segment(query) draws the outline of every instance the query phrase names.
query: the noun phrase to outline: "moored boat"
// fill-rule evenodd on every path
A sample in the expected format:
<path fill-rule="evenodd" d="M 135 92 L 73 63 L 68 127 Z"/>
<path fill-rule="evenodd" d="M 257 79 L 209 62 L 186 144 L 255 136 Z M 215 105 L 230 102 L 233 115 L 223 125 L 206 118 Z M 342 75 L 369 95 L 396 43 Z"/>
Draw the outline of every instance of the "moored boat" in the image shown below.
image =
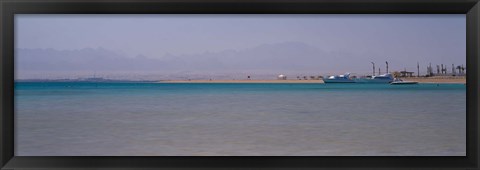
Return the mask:
<path fill-rule="evenodd" d="M 414 81 L 405 81 L 401 79 L 397 78 L 395 78 L 393 82 L 389 83 L 392 85 L 403 85 L 414 84 L 418 84 L 418 82 Z"/>
<path fill-rule="evenodd" d="M 342 75 L 328 76 L 326 77 L 328 78 L 323 78 L 324 83 L 355 83 L 355 81 L 349 77 L 350 75 L 350 73 L 346 73 Z"/>
<path fill-rule="evenodd" d="M 394 78 L 393 78 L 392 74 L 388 73 L 380 75 L 363 78 L 358 78 L 353 80 L 357 83 L 389 83 L 393 82 Z"/>

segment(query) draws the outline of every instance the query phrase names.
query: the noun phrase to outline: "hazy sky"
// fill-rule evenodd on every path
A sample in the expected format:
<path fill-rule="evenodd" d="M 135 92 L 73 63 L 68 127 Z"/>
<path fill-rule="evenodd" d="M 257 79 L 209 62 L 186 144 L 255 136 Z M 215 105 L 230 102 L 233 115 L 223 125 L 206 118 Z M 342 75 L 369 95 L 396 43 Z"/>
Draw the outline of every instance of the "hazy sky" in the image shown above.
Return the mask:
<path fill-rule="evenodd" d="M 340 63 L 355 70 L 367 70 L 363 68 L 356 68 L 358 64 L 348 62 L 352 56 L 364 59 L 368 69 L 371 60 L 382 64 L 387 60 L 402 67 L 407 64 L 409 68 L 416 68 L 416 62 L 439 64 L 465 64 L 466 54 L 466 26 L 465 15 L 323 15 L 211 15 L 61 15 L 32 15 L 22 14 L 15 17 L 16 48 L 26 49 L 51 48 L 58 50 L 76 50 L 86 48 L 96 48 L 100 47 L 117 52 L 128 57 L 143 55 L 148 58 L 161 59 L 167 55 L 185 55 L 194 57 L 207 52 L 221 52 L 227 50 L 240 50 L 252 48 L 263 45 L 290 42 L 300 42 L 327 52 L 331 54 L 342 53 L 350 54 L 349 57 L 339 57 L 337 61 L 328 61 Z"/>

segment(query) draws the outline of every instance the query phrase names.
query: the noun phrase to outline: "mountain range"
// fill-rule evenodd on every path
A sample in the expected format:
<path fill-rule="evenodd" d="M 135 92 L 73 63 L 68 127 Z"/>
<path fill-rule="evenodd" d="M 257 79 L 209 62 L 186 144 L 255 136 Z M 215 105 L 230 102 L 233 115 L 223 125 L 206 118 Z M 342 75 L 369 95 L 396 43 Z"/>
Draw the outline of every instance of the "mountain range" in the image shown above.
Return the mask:
<path fill-rule="evenodd" d="M 35 49 L 17 49 L 15 57 L 16 61 L 16 68 L 22 78 L 30 73 L 41 72 L 57 73 L 66 72 L 95 72 L 106 73 L 125 72 L 169 74 L 212 74 L 245 73 L 260 74 L 313 73 L 318 74 L 322 72 L 337 72 L 343 70 L 348 70 L 348 64 L 336 62 L 339 58 L 346 58 L 351 62 L 360 62 L 360 59 L 347 53 L 337 52 L 327 52 L 313 46 L 299 42 L 281 42 L 283 43 L 265 44 L 251 48 L 236 50 L 227 50 L 215 52 L 206 52 L 197 54 L 181 55 L 169 54 L 158 56 L 148 56 L 138 55 L 134 57 L 123 55 L 125 54 L 102 48 L 86 48 L 75 50 Z"/>

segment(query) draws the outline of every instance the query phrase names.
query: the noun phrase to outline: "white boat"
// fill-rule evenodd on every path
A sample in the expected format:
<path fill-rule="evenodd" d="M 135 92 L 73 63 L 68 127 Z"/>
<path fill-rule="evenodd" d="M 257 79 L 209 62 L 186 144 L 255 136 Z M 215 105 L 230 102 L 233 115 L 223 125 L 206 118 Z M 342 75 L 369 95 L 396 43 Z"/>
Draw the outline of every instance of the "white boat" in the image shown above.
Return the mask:
<path fill-rule="evenodd" d="M 394 78 L 393 78 L 392 74 L 388 73 L 384 74 L 365 78 L 361 78 L 355 79 L 353 80 L 357 83 L 389 83 L 393 82 Z"/>
<path fill-rule="evenodd" d="M 395 78 L 393 82 L 389 83 L 392 85 L 399 85 L 414 84 L 418 84 L 418 82 L 414 81 L 405 81 L 401 79 L 397 78 Z"/>
<path fill-rule="evenodd" d="M 342 75 L 328 76 L 326 77 L 328 78 L 323 78 L 324 83 L 355 83 L 355 81 L 349 77 L 350 75 L 350 73 L 346 73 Z"/>

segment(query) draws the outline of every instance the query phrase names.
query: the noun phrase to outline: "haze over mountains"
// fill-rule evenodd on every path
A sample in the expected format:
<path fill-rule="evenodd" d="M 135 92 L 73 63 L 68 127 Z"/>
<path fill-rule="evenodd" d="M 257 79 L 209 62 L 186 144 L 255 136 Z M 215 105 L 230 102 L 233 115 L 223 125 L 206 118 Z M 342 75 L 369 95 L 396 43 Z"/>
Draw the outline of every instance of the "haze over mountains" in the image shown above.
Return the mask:
<path fill-rule="evenodd" d="M 260 79 L 274 79 L 277 74 L 285 74 L 291 78 L 298 76 L 337 74 L 348 72 L 352 72 L 360 74 L 367 74 L 371 72 L 370 60 L 364 60 L 366 54 L 354 54 L 342 51 L 325 51 L 311 45 L 300 42 L 284 42 L 272 44 L 264 44 L 251 48 L 235 50 L 226 50 L 215 52 L 207 52 L 196 54 L 183 55 L 167 54 L 156 56 L 148 56 L 138 55 L 133 57 L 117 52 L 102 48 L 86 48 L 75 50 L 33 49 L 16 49 L 16 61 L 17 79 L 44 79 L 67 78 L 81 78 L 90 77 L 95 75 L 108 78 L 119 79 L 137 79 L 148 80 L 171 79 L 244 79 L 248 75 Z M 416 61 L 402 61 L 402 58 L 393 58 L 389 58 L 391 70 L 403 70 L 405 63 L 409 63 L 409 70 L 416 69 Z M 383 56 L 379 55 L 371 57 L 372 61 L 377 61 L 377 68 L 380 67 L 384 71 L 384 61 L 388 60 Z M 400 68 L 398 63 L 403 63 Z"/>
<path fill-rule="evenodd" d="M 264 44 L 252 48 L 236 50 L 227 50 L 216 52 L 207 52 L 198 54 L 186 55 L 178 55 L 168 54 L 160 56 L 146 56 L 140 55 L 133 57 L 128 56 L 102 48 L 87 48 L 76 50 L 32 49 L 17 49 L 16 56 L 17 72 L 18 70 L 17 78 L 23 79 L 38 78 L 63 78 L 67 77 L 72 78 L 76 76 L 90 76 L 94 74 L 108 76 L 116 75 L 116 78 L 131 78 L 134 76 L 146 78 L 183 78 L 186 76 L 194 76 L 191 78 L 201 78 L 225 76 L 238 76 L 235 78 L 242 78 L 246 75 L 268 76 L 272 79 L 274 75 L 281 74 L 305 74 L 320 75 L 321 71 L 344 70 L 349 68 L 342 68 L 341 64 L 334 64 L 337 57 L 351 57 L 347 55 L 334 54 L 323 51 L 317 48 L 304 43 L 296 42 L 284 42 L 275 44 Z M 176 73 L 176 77 L 171 76 Z"/>
<path fill-rule="evenodd" d="M 16 79 L 43 79 L 82 78 L 95 76 L 112 79 L 143 79 L 147 80 L 170 79 L 245 79 L 249 74 L 254 79 L 275 79 L 278 74 L 285 74 L 289 79 L 298 77 L 338 74 L 349 72 L 363 75 L 372 73 L 372 66 L 370 62 L 375 62 L 376 72 L 381 68 L 381 72 L 385 72 L 385 62 L 389 61 L 389 71 L 417 71 L 417 61 L 420 65 L 420 74 L 425 74 L 429 63 L 434 67 L 441 64 L 449 66 L 465 64 L 466 60 L 466 20 L 465 15 L 456 14 L 440 15 L 436 14 L 420 15 L 326 15 L 322 14 L 302 15 L 275 14 L 269 15 L 216 15 L 179 15 L 173 14 L 143 15 L 42 15 L 19 14 L 16 18 L 15 45 L 17 62 Z"/>

